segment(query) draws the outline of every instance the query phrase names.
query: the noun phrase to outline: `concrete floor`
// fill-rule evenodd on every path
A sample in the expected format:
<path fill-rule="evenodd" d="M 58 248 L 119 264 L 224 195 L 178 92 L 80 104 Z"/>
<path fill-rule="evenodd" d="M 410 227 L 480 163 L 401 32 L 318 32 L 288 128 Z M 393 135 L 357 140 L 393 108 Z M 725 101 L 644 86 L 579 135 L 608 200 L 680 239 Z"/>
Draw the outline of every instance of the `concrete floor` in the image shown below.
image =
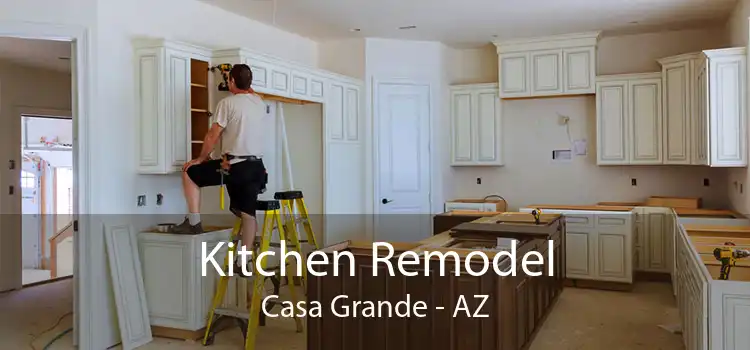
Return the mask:
<path fill-rule="evenodd" d="M 658 325 L 669 325 L 678 322 L 677 312 L 669 283 L 637 283 L 635 290 L 631 293 L 566 288 L 555 307 L 538 334 L 530 350 L 600 350 L 637 349 L 660 350 L 684 349 L 680 335 L 674 335 L 662 329 Z M 0 336 L 5 349 L 29 349 L 32 338 L 53 326 L 58 319 L 72 310 L 72 279 L 58 282 L 34 287 L 15 292 L 0 294 L 0 310 L 4 310 L 0 322 Z M 293 320 L 289 319 L 270 320 L 259 336 L 258 348 L 266 350 L 280 349 L 287 350 L 302 350 L 306 348 L 304 334 L 296 333 Z M 156 338 L 153 342 L 141 348 L 145 350 L 188 349 L 207 349 L 198 343 Z M 242 338 L 237 328 L 219 334 L 212 348 L 218 350 L 241 350 Z M 72 325 L 72 316 L 64 316 L 60 325 L 38 337 L 33 343 L 35 349 L 40 349 L 57 334 Z M 72 335 L 68 334 L 56 342 L 50 349 L 72 349 Z"/>

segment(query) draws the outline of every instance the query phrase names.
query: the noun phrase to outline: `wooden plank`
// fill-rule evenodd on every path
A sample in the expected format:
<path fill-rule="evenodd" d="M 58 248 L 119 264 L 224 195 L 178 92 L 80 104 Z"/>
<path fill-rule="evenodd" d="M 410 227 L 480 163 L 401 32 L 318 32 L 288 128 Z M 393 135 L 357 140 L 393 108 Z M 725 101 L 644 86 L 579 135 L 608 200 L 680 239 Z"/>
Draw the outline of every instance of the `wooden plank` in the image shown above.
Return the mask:
<path fill-rule="evenodd" d="M 695 216 L 718 217 L 744 218 L 744 216 L 736 212 L 730 210 L 712 209 L 705 209 L 683 208 L 673 208 L 676 214 L 682 216 Z"/>
<path fill-rule="evenodd" d="M 679 208 L 698 209 L 701 205 L 701 198 L 695 197 L 678 197 L 656 196 L 652 196 L 647 199 L 646 204 L 648 206 Z"/>
<path fill-rule="evenodd" d="M 534 204 L 525 206 L 523 207 L 527 208 L 535 208 L 555 210 L 577 210 L 600 211 L 630 211 L 635 208 L 632 206 L 618 206 L 596 205 L 562 205 L 540 204 Z"/>
<path fill-rule="evenodd" d="M 632 207 L 643 206 L 646 204 L 643 202 L 598 202 L 597 205 L 600 206 L 619 206 Z"/>
<path fill-rule="evenodd" d="M 310 104 L 315 102 L 308 101 L 297 99 L 285 97 L 262 93 L 256 93 L 259 95 L 266 101 L 274 101 L 293 104 L 302 105 Z"/>

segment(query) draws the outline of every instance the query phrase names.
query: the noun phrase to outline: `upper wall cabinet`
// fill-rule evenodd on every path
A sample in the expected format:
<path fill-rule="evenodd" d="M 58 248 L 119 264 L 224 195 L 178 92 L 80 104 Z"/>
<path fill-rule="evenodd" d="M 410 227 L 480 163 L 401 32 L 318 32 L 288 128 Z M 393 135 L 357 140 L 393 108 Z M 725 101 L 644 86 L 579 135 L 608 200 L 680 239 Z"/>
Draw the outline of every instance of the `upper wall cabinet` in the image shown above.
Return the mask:
<path fill-rule="evenodd" d="M 634 74 L 605 76 L 597 78 L 596 88 L 597 94 L 596 104 L 597 114 L 597 164 L 602 165 L 646 164 L 661 164 L 663 160 L 662 143 L 662 84 L 661 73 Z"/>
<path fill-rule="evenodd" d="M 291 64 L 263 54 L 244 49 L 215 50 L 212 57 L 217 64 L 226 63 L 234 64 L 241 63 L 247 64 L 253 73 L 253 80 L 252 85 L 256 92 L 308 101 L 315 102 L 325 102 L 324 90 L 327 79 L 323 74 Z"/>
<path fill-rule="evenodd" d="M 573 34 L 516 40 L 501 42 L 494 42 L 497 48 L 499 65 L 499 97 L 504 98 L 515 98 L 587 94 L 595 94 L 596 60 L 596 48 L 600 32 Z"/>
<path fill-rule="evenodd" d="M 664 164 L 675 164 L 709 165 L 715 167 L 747 167 L 746 96 L 746 48 L 711 49 L 700 53 L 683 55 L 666 58 L 659 61 L 662 66 L 664 113 Z"/>
<path fill-rule="evenodd" d="M 208 98 L 209 77 L 208 72 L 210 52 L 193 46 L 161 40 L 135 40 L 135 102 L 137 117 L 138 172 L 146 174 L 165 174 L 179 171 L 184 163 L 191 159 L 193 146 L 197 146 L 199 150 L 202 134 L 199 139 L 192 136 L 208 130 L 209 105 Z"/>
<path fill-rule="evenodd" d="M 502 154 L 502 123 L 500 103 L 497 84 L 476 84 L 472 85 L 458 85 L 450 87 L 451 93 L 451 165 L 456 166 L 498 166 L 503 165 Z"/>

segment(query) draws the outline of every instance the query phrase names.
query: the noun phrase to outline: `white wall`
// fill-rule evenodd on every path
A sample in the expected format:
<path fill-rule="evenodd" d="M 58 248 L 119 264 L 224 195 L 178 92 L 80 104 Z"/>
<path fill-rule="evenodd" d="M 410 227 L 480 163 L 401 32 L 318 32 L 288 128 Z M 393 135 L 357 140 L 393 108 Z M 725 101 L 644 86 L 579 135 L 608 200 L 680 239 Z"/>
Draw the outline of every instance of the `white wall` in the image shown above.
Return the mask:
<path fill-rule="evenodd" d="M 733 209 L 746 215 L 750 213 L 750 198 L 747 194 L 747 187 L 750 182 L 750 171 L 746 168 L 734 168 L 728 170 L 728 193 Z M 729 42 L 732 46 L 750 46 L 748 41 L 749 35 L 748 17 L 750 17 L 750 0 L 739 0 L 727 24 L 727 30 Z M 741 185 L 743 192 L 739 193 Z M 747 73 L 750 74 L 750 68 Z M 750 65 L 750 58 L 748 61 Z"/>
<path fill-rule="evenodd" d="M 29 68 L 0 61 L 0 159 L 6 160 L 2 166 L 6 166 L 7 159 L 14 159 L 17 165 L 16 170 L 0 172 L 0 188 L 6 189 L 13 184 L 17 189 L 17 196 L 0 195 L 0 211 L 4 214 L 21 213 L 21 200 L 18 182 L 20 178 L 21 152 L 21 131 L 22 119 L 18 112 L 17 108 L 22 106 L 49 109 L 71 110 L 71 82 L 70 75 L 62 73 L 34 68 Z M 3 215 L 2 222 L 0 226 L 0 247 L 19 247 L 21 243 L 21 216 Z M 22 278 L 20 261 L 17 256 L 8 254 L 0 254 L 0 274 L 7 278 L 0 279 L 0 290 L 5 290 L 13 285 L 3 285 L 2 281 L 20 283 Z"/>
<path fill-rule="evenodd" d="M 326 41 L 319 43 L 319 67 L 322 69 L 363 80 L 365 80 L 365 68 L 366 64 L 365 49 L 365 39 L 346 39 L 338 40 Z"/>
<path fill-rule="evenodd" d="M 491 194 L 500 194 L 508 200 L 510 209 L 530 204 L 593 204 L 599 201 L 639 201 L 653 195 L 701 196 L 706 207 L 726 207 L 726 170 L 697 167 L 657 166 L 630 166 L 600 167 L 595 165 L 595 97 L 579 97 L 503 101 L 505 166 L 500 168 L 452 168 L 450 177 L 453 187 L 448 198 L 482 197 Z M 631 73 L 659 71 L 658 58 L 700 50 L 725 46 L 726 40 L 723 30 L 714 28 L 706 30 L 689 30 L 602 38 L 598 52 L 599 74 Z M 449 84 L 497 82 L 497 57 L 493 46 L 477 50 L 453 52 L 450 67 L 456 67 Z M 572 164 L 553 164 L 550 160 L 552 150 L 567 147 L 568 140 L 565 128 L 557 124 L 557 113 L 569 116 L 572 140 L 584 138 L 588 140 L 588 156 L 576 157 Z M 710 179 L 710 187 L 703 187 L 703 178 Z M 637 187 L 631 186 L 630 178 L 637 178 Z M 481 185 L 476 184 L 477 177 L 482 179 Z"/>

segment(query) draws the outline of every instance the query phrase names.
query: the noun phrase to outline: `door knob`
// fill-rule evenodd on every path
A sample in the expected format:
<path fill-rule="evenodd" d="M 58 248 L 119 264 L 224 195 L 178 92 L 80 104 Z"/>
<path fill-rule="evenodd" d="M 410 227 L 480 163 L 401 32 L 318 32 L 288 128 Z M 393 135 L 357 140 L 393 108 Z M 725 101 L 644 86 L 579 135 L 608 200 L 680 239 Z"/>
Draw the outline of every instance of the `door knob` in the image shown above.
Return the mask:
<path fill-rule="evenodd" d="M 394 200 L 389 200 L 385 198 L 383 198 L 381 202 L 383 203 L 381 204 L 386 204 L 391 202 Z"/>

